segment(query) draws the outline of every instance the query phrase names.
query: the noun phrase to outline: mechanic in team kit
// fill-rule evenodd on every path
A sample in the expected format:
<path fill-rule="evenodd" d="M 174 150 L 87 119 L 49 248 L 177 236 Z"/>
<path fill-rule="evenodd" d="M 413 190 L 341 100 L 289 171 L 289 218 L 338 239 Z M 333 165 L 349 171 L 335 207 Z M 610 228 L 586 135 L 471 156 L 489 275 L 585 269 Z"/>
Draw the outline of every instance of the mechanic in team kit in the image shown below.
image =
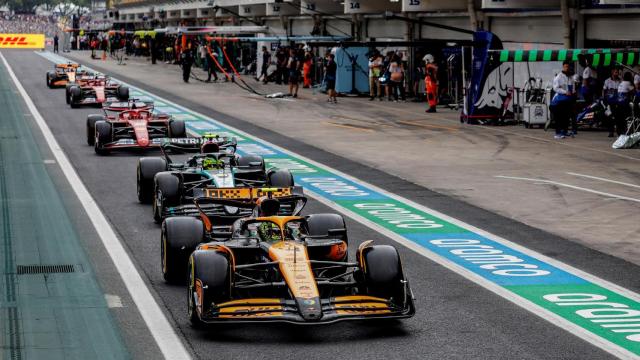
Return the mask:
<path fill-rule="evenodd" d="M 569 121 L 572 116 L 573 108 L 575 100 L 573 85 L 571 78 L 571 63 L 568 61 L 563 62 L 562 71 L 557 74 L 553 81 L 553 90 L 555 94 L 551 102 L 550 110 L 552 112 L 555 123 L 555 139 L 563 139 L 567 136 Z"/>
<path fill-rule="evenodd" d="M 621 82 L 620 73 L 620 69 L 617 67 L 612 67 L 611 70 L 611 76 L 605 80 L 602 91 L 602 95 L 605 103 L 613 108 L 617 103 L 617 93 Z M 616 122 L 610 121 L 608 126 L 609 130 L 609 137 L 614 137 L 615 123 Z"/>
<path fill-rule="evenodd" d="M 182 66 L 183 74 L 183 81 L 188 84 L 191 73 L 191 68 L 194 62 L 195 57 L 193 48 L 191 42 L 188 42 L 186 48 L 182 50 L 181 57 Z"/>
<path fill-rule="evenodd" d="M 592 57 L 587 55 L 584 59 L 585 63 L 584 62 L 585 67 L 583 71 L 582 80 L 583 82 L 581 90 L 583 98 L 587 104 L 591 104 L 594 100 L 595 94 L 597 94 L 598 80 L 598 74 L 592 65 Z"/>
<path fill-rule="evenodd" d="M 425 85 L 428 103 L 430 107 L 425 111 L 428 113 L 435 113 L 438 100 L 438 77 L 437 79 L 438 68 L 435 62 L 435 57 L 431 54 L 427 54 L 422 58 L 425 63 Z"/>

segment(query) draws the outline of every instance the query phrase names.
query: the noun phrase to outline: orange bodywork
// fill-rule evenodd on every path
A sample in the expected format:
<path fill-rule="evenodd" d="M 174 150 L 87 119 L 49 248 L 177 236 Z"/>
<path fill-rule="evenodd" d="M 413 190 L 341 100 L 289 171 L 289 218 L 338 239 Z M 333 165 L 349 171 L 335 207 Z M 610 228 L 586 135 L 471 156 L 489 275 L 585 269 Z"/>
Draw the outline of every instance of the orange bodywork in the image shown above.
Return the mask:
<path fill-rule="evenodd" d="M 294 241 L 284 241 L 272 245 L 269 250 L 269 255 L 272 260 L 279 262 L 279 269 L 294 297 L 298 299 L 312 299 L 320 296 L 311 267 L 306 247 L 302 244 Z"/>

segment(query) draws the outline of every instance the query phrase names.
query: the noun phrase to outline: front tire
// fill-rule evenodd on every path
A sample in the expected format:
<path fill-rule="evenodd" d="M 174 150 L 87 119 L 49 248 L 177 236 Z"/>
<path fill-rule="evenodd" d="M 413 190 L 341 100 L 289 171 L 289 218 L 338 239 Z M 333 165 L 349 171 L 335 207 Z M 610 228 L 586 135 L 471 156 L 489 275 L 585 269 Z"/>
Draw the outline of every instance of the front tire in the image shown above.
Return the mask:
<path fill-rule="evenodd" d="M 76 86 L 74 86 L 70 88 L 69 93 L 69 103 L 72 109 L 73 108 L 77 108 L 81 105 L 79 103 L 81 100 L 82 92 L 80 88 Z"/>
<path fill-rule="evenodd" d="M 387 245 L 375 245 L 363 249 L 361 253 L 358 253 L 358 263 L 364 263 L 364 268 L 362 270 L 362 279 L 368 295 L 389 299 L 401 307 L 407 300 L 407 296 L 404 276 L 398 251 L 395 247 Z"/>
<path fill-rule="evenodd" d="M 52 79 L 51 73 L 49 71 L 46 75 L 46 81 L 47 87 L 52 88 L 53 88 Z"/>
<path fill-rule="evenodd" d="M 186 278 L 187 265 L 189 257 L 199 244 L 204 241 L 204 226 L 200 219 L 189 217 L 174 217 L 166 219 L 162 224 L 161 239 L 161 261 L 163 277 L 167 282 L 174 283 L 183 283 Z"/>
<path fill-rule="evenodd" d="M 68 105 L 71 103 L 71 99 L 70 90 L 72 86 L 73 88 L 73 84 L 66 84 L 65 89 L 65 94 L 66 102 Z"/>
<path fill-rule="evenodd" d="M 154 179 L 155 186 L 154 188 L 153 211 L 154 221 L 159 224 L 162 222 L 165 208 L 179 205 L 180 201 L 180 180 L 170 172 L 161 172 L 156 175 Z"/>
<path fill-rule="evenodd" d="M 94 148 L 95 152 L 99 155 L 107 155 L 109 152 L 108 148 L 105 146 L 113 141 L 113 133 L 112 124 L 106 121 L 99 121 L 95 123 L 95 137 Z"/>
<path fill-rule="evenodd" d="M 95 130 L 95 126 L 96 122 L 101 121 L 106 121 L 106 117 L 102 115 L 89 115 L 87 118 L 86 126 L 87 134 L 87 144 L 92 147 L 95 143 L 96 134 Z"/>
<path fill-rule="evenodd" d="M 204 324 L 196 309 L 200 303 L 200 313 L 205 314 L 211 310 L 211 305 L 231 300 L 230 288 L 231 272 L 230 264 L 226 256 L 216 251 L 208 250 L 197 250 L 189 257 L 188 272 L 188 314 L 191 322 L 194 327 L 202 327 Z M 198 300 L 196 303 L 196 294 L 198 294 Z"/>

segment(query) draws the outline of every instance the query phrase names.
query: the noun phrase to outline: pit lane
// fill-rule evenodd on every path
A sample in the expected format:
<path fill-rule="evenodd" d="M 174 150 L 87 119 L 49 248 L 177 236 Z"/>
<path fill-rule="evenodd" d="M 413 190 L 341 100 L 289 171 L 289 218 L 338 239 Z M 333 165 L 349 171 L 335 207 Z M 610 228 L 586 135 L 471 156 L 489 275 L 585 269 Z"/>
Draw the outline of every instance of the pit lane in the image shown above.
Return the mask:
<path fill-rule="evenodd" d="M 138 204 L 135 199 L 135 168 L 137 156 L 122 154 L 98 158 L 84 140 L 86 114 L 95 113 L 95 109 L 71 110 L 64 102 L 64 92 L 46 89 L 42 75 L 52 64 L 31 52 L 3 52 L 16 72 L 86 185 L 137 262 L 139 268 L 157 293 L 157 298 L 175 321 L 186 343 L 199 358 L 220 357 L 246 358 L 263 357 L 295 357 L 324 358 L 332 356 L 362 358 L 473 358 L 477 357 L 510 358 L 607 358 L 607 354 L 499 297 L 404 248 L 400 248 L 408 277 L 417 299 L 418 313 L 415 318 L 391 326 L 376 324 L 358 323 L 340 324 L 328 327 L 302 328 L 285 326 L 217 327 L 208 333 L 192 330 L 185 316 L 185 296 L 183 287 L 166 285 L 161 279 L 159 267 L 159 229 L 152 221 L 149 207 Z M 382 243 L 396 244 L 353 220 L 348 220 L 352 249 L 365 240 L 373 238 Z M 312 199 L 305 212 L 332 212 L 329 208 Z M 189 102 L 176 96 L 172 100 L 180 104 Z M 129 341 L 129 347 L 139 346 Z M 387 186 L 392 188 L 391 179 Z"/>

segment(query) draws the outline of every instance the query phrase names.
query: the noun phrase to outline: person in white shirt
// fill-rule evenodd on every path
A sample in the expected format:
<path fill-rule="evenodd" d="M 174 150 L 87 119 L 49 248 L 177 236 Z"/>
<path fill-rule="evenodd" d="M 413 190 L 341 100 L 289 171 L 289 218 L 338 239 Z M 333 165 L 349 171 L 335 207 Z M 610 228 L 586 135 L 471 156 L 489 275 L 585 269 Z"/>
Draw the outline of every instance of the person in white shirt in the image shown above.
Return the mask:
<path fill-rule="evenodd" d="M 381 91 L 381 86 L 379 80 L 382 74 L 382 68 L 383 64 L 382 57 L 379 51 L 377 49 L 369 60 L 368 64 L 369 70 L 370 101 L 375 100 L 376 94 L 382 100 L 383 95 Z"/>
<path fill-rule="evenodd" d="M 596 89 L 598 85 L 598 75 L 595 69 L 592 67 L 591 62 L 589 57 L 585 57 L 585 68 L 582 75 L 583 81 L 583 89 L 582 94 L 586 103 L 588 104 L 592 103 L 594 99 L 594 95 L 596 94 Z"/>
<path fill-rule="evenodd" d="M 629 71 L 623 74 L 623 78 L 617 88 L 616 101 L 612 106 L 614 122 L 610 124 L 609 131 L 609 137 L 613 137 L 614 131 L 614 125 L 618 135 L 622 135 L 626 133 L 626 121 L 630 114 L 630 102 L 634 93 L 635 88 L 633 84 L 633 76 Z"/>
<path fill-rule="evenodd" d="M 574 94 L 573 83 L 570 79 L 570 62 L 566 61 L 563 64 L 562 72 L 557 74 L 553 81 L 553 90 L 555 93 L 551 103 L 551 109 L 555 124 L 555 139 L 562 139 L 566 137 L 568 129 L 569 121 L 572 115 Z"/>
<path fill-rule="evenodd" d="M 620 73 L 619 68 L 615 67 L 611 69 L 611 76 L 605 80 L 603 88 L 603 98 L 608 101 L 615 97 L 618 87 L 621 81 L 620 77 Z"/>

